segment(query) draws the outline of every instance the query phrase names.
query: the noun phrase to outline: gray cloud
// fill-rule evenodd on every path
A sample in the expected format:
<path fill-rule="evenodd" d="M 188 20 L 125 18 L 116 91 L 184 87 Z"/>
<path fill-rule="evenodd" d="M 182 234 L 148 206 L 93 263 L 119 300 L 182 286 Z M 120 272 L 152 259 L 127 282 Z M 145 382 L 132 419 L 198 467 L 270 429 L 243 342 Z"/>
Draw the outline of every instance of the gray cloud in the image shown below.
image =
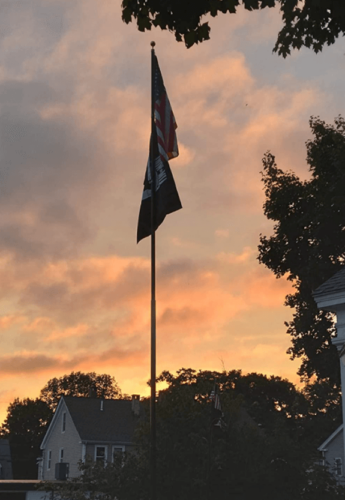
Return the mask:
<path fill-rule="evenodd" d="M 43 313 L 63 323 L 78 322 L 82 316 L 85 320 L 100 312 L 100 310 L 107 311 L 120 308 L 125 308 L 126 304 L 145 294 L 149 295 L 150 277 L 149 268 L 143 268 L 130 263 L 118 277 L 115 281 L 107 282 L 101 278 L 97 281 L 97 271 L 83 266 L 70 266 L 63 281 L 58 281 L 53 284 L 48 284 L 33 280 L 23 291 L 21 295 L 20 304 L 27 307 L 35 306 Z M 158 283 L 165 287 L 189 286 L 200 281 L 200 273 L 205 271 L 205 263 L 201 262 L 196 263 L 189 259 L 178 259 L 160 263 L 157 270 Z M 84 279 L 88 283 L 88 277 L 92 279 L 92 285 L 88 284 L 83 287 Z M 208 269 L 214 268 L 214 263 L 208 262 Z M 175 284 L 177 278 L 179 285 Z"/>
<path fill-rule="evenodd" d="M 16 355 L 10 356 L 6 356 L 1 357 L 0 373 L 27 373 L 38 372 L 44 370 L 48 368 L 57 367 L 62 367 L 62 362 L 57 358 L 39 354 L 35 354 L 30 356 Z"/>
<path fill-rule="evenodd" d="M 184 307 L 180 309 L 172 308 L 166 308 L 158 319 L 158 324 L 162 326 L 167 325 L 171 326 L 172 325 L 182 325 L 184 326 L 186 322 L 192 321 L 196 322 L 202 320 L 203 316 L 204 316 L 203 311 L 190 307 Z"/>
<path fill-rule="evenodd" d="M 48 103 L 59 102 L 58 97 L 49 85 L 39 82 L 6 82 L 0 85 L 0 251 L 8 250 L 22 257 L 55 257 L 67 255 L 90 237 L 92 232 L 88 215 L 99 194 L 108 171 L 108 164 L 97 139 L 87 132 L 80 131 L 72 120 L 55 118 L 42 119 L 39 112 L 41 106 Z"/>
<path fill-rule="evenodd" d="M 190 258 L 182 258 L 161 262 L 159 265 L 158 271 L 160 275 L 165 281 L 173 277 L 182 276 L 193 275 L 197 275 L 197 274 L 201 267 L 201 263 L 194 261 Z"/>
<path fill-rule="evenodd" d="M 11 356 L 4 356 L 0 357 L 0 373 L 6 374 L 37 373 L 50 369 L 54 369 L 75 370 L 80 366 L 87 362 L 92 366 L 92 363 L 97 363 L 112 360 L 131 362 L 131 358 L 135 359 L 138 354 L 142 352 L 143 347 L 139 342 L 136 348 L 132 346 L 128 349 L 118 348 L 109 349 L 105 352 L 94 355 L 88 354 L 83 354 L 65 359 L 58 356 L 49 356 L 42 354 L 23 355 L 19 354 L 15 354 Z"/>

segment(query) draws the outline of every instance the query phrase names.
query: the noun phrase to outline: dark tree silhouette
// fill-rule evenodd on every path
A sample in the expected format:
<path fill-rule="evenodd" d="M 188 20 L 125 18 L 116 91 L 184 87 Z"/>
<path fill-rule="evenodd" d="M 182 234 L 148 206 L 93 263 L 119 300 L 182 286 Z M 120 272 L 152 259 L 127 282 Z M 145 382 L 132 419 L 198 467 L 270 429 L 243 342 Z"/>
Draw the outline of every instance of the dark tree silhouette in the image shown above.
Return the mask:
<path fill-rule="evenodd" d="M 239 5 L 250 11 L 273 7 L 279 8 L 282 15 L 283 27 L 279 33 L 273 50 L 284 57 L 291 53 L 291 49 L 299 49 L 303 46 L 311 48 L 316 52 L 321 51 L 323 47 L 334 43 L 337 37 L 345 33 L 345 6 L 343 0 L 204 0 L 122 0 L 122 18 L 127 23 L 135 19 L 139 30 L 144 31 L 156 27 L 169 30 L 174 34 L 177 41 L 183 41 L 188 48 L 195 44 L 210 39 L 210 27 L 208 21 L 203 22 L 203 18 L 209 14 L 214 17 L 220 13 L 236 14 Z"/>
<path fill-rule="evenodd" d="M 50 408 L 55 409 L 61 396 L 71 396 L 88 397 L 90 390 L 95 392 L 95 396 L 102 398 L 117 398 L 121 396 L 121 391 L 114 377 L 107 374 L 97 374 L 94 372 L 85 373 L 79 372 L 72 372 L 71 374 L 63 376 L 59 378 L 54 378 L 49 380 L 40 393 L 40 399 L 46 402 Z"/>
<path fill-rule="evenodd" d="M 37 458 L 41 455 L 40 446 L 52 415 L 52 412 L 46 403 L 39 399 L 28 399 L 15 399 L 9 406 L 7 416 L 0 429 L 0 437 L 9 439 L 10 443 L 13 469 L 13 474 L 15 479 L 24 479 L 37 478 Z"/>
<path fill-rule="evenodd" d="M 298 430 L 306 416 L 308 405 L 303 395 L 289 382 L 278 377 L 269 377 L 255 373 L 244 375 L 237 369 L 229 372 L 201 371 L 181 369 L 175 375 L 165 370 L 158 379 L 168 386 L 160 393 L 157 403 L 157 498 L 165 500 L 207 500 L 214 498 L 221 500 L 241 499 L 248 500 L 257 497 L 267 500 L 339 500 L 344 497 L 344 492 L 326 470 L 316 465 L 315 448 L 305 441 Z M 138 499 L 149 500 L 148 476 L 149 472 L 149 399 L 142 404 L 147 411 L 139 429 L 137 446 L 135 455 L 126 455 L 122 462 L 104 468 L 91 464 L 82 465 L 83 474 L 77 480 L 51 485 L 56 499 L 77 500 L 84 498 L 130 500 Z M 212 403 L 209 397 L 216 381 L 219 391 L 223 413 L 221 429 L 212 426 Z"/>
<path fill-rule="evenodd" d="M 295 292 L 287 296 L 285 304 L 294 310 L 292 321 L 286 323 L 287 333 L 291 336 L 292 344 L 288 351 L 292 359 L 300 358 L 302 362 L 298 373 L 306 382 L 315 375 L 319 381 L 327 381 L 331 390 L 340 385 L 339 362 L 336 348 L 331 344 L 331 339 L 336 333 L 331 313 L 319 311 L 311 293 L 344 265 L 345 247 L 345 120 L 339 116 L 333 125 L 328 125 L 318 118 L 311 118 L 310 123 L 313 139 L 306 142 L 308 162 L 310 173 L 310 180 L 302 180 L 292 171 L 285 172 L 279 169 L 272 154 L 266 153 L 263 162 L 263 177 L 266 199 L 264 206 L 264 212 L 267 218 L 275 222 L 273 236 L 260 235 L 259 261 L 268 267 L 279 278 L 286 276 L 293 284 Z"/>

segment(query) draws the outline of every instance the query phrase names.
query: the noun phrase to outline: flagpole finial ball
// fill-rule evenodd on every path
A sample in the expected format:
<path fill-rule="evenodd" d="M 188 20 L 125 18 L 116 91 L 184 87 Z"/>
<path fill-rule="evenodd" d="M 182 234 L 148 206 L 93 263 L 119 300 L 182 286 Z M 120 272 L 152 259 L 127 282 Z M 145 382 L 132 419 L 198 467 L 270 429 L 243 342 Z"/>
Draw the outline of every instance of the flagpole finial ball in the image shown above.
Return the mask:
<path fill-rule="evenodd" d="M 153 40 L 150 44 L 152 48 L 154 48 L 156 44 Z"/>

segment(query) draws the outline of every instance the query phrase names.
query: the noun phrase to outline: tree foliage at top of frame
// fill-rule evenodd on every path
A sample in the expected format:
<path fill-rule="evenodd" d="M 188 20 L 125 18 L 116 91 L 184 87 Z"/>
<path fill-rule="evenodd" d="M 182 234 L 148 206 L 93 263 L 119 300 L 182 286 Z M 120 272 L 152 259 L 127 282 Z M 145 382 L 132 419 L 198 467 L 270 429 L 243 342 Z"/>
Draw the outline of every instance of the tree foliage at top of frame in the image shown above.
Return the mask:
<path fill-rule="evenodd" d="M 216 16 L 220 13 L 236 14 L 238 8 L 242 6 L 247 10 L 251 11 L 274 7 L 279 8 L 282 16 L 283 27 L 278 34 L 276 43 L 273 50 L 284 57 L 290 54 L 292 49 L 299 49 L 303 46 L 311 48 L 316 52 L 321 51 L 324 46 L 333 44 L 337 38 L 345 32 L 345 2 L 340 0 L 189 0 L 122 0 L 122 18 L 124 22 L 128 23 L 135 19 L 139 31 L 151 30 L 152 27 L 159 27 L 163 30 L 168 30 L 174 34 L 177 41 L 183 41 L 187 48 L 209 39 L 211 29 L 209 23 L 203 19 L 206 15 Z"/>

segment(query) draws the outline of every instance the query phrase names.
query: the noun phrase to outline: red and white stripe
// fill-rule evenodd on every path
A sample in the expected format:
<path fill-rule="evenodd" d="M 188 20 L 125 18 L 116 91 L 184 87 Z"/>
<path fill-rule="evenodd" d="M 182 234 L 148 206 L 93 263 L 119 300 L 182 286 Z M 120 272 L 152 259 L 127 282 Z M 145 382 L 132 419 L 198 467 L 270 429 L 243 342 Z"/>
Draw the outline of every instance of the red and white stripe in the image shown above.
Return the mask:
<path fill-rule="evenodd" d="M 167 94 L 163 92 L 159 99 L 155 101 L 155 120 L 157 135 L 158 148 L 160 156 L 167 161 L 170 159 L 178 156 L 178 150 L 176 132 L 177 125 L 170 104 Z"/>

